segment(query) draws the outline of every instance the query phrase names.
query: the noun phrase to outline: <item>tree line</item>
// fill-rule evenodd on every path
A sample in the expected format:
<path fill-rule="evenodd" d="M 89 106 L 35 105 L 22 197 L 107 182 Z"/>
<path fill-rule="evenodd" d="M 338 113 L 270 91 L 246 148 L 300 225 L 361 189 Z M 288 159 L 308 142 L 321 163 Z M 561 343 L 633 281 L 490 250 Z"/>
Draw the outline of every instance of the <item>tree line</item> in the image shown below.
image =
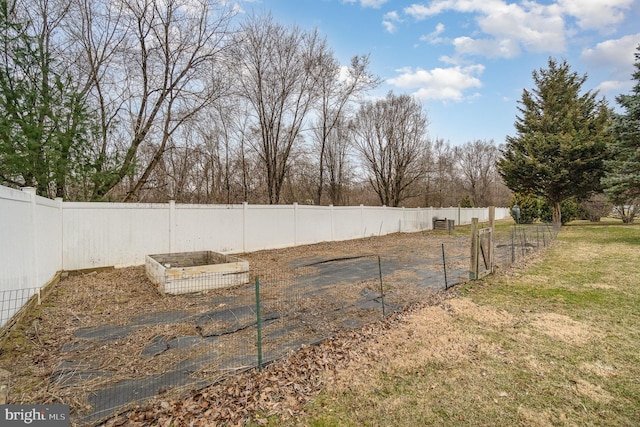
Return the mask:
<path fill-rule="evenodd" d="M 0 0 L 1 63 L 0 68 L 0 183 L 15 187 L 34 186 L 40 195 L 70 200 L 165 201 L 170 199 L 188 203 L 256 203 L 373 204 L 418 206 L 483 205 L 508 203 L 509 194 L 494 166 L 500 150 L 493 141 L 472 141 L 460 146 L 428 138 L 428 118 L 416 98 L 392 93 L 373 101 L 366 95 L 381 82 L 370 70 L 368 55 L 355 55 L 347 66 L 341 66 L 327 42 L 317 31 L 282 25 L 268 15 L 239 16 L 228 2 L 208 0 L 120 0 Z"/>
<path fill-rule="evenodd" d="M 240 16 L 228 2 L 209 0 L 91 0 L 0 0 L 0 183 L 15 187 L 34 186 L 40 195 L 70 200 L 165 201 L 170 199 L 186 203 L 251 203 L 378 204 L 392 206 L 475 206 L 504 205 L 530 199 L 547 206 L 550 219 L 557 225 L 570 219 L 568 204 L 601 205 L 606 199 L 626 222 L 631 222 L 637 212 L 640 182 L 638 106 L 640 94 L 640 61 L 636 55 L 633 91 L 615 98 L 623 113 L 616 113 L 597 92 L 581 90 L 588 77 L 572 71 L 568 63 L 550 58 L 546 68 L 533 71 L 534 89 L 524 89 L 515 124 L 515 135 L 507 136 L 505 146 L 481 139 L 456 146 L 428 137 L 429 119 L 415 97 L 390 92 L 379 100 L 368 96 L 381 82 L 370 70 L 368 54 L 355 55 L 345 67 L 339 63 L 326 40 L 317 31 L 279 24 L 269 15 Z"/>

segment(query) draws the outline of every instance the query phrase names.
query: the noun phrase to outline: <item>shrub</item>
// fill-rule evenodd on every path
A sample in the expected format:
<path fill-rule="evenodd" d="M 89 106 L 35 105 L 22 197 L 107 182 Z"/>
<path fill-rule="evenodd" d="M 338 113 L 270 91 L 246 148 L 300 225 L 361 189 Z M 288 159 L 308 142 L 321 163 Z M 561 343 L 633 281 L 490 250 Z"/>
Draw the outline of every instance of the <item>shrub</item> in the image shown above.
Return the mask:
<path fill-rule="evenodd" d="M 512 207 L 517 203 L 520 210 L 520 218 L 519 223 L 528 224 L 532 223 L 539 218 L 539 212 L 540 202 L 538 198 L 534 196 L 521 194 L 522 193 L 514 193 L 510 206 L 511 210 L 511 215 L 513 218 L 513 212 Z M 514 221 L 516 220 L 514 217 Z"/>
<path fill-rule="evenodd" d="M 605 217 L 610 215 L 613 209 L 612 205 L 607 202 L 606 195 L 602 193 L 594 194 L 588 199 L 580 203 L 581 210 L 580 214 L 582 219 L 587 219 L 592 222 L 599 222 L 602 217 Z"/>
<path fill-rule="evenodd" d="M 470 208 L 474 207 L 473 204 L 473 203 L 469 195 L 464 196 L 458 205 L 462 208 Z"/>
<path fill-rule="evenodd" d="M 561 203 L 561 221 L 563 225 L 578 218 L 579 210 L 578 204 L 572 199 L 567 199 Z M 552 222 L 553 214 L 553 208 L 551 204 L 547 202 L 542 202 L 540 208 L 540 220 L 544 222 Z"/>

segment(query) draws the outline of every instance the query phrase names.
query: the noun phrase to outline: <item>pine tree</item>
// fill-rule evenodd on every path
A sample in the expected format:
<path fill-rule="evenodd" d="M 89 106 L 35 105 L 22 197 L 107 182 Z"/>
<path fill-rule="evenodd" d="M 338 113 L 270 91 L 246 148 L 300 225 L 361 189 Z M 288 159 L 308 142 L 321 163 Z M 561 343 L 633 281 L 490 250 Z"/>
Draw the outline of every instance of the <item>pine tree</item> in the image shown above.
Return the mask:
<path fill-rule="evenodd" d="M 612 159 L 606 163 L 608 172 L 602 182 L 610 202 L 617 206 L 624 222 L 632 222 L 636 211 L 635 207 L 640 203 L 640 45 L 637 46 L 635 56 L 635 72 L 631 75 L 635 83 L 630 94 L 617 96 L 616 100 L 625 113 L 614 115 L 612 128 L 613 140 L 611 147 Z"/>
<path fill-rule="evenodd" d="M 76 180 L 87 171 L 90 146 L 88 138 L 91 122 L 84 97 L 73 88 L 71 75 L 57 72 L 55 68 L 56 63 L 45 47 L 46 43 L 28 32 L 28 23 L 19 21 L 15 10 L 16 2 L 9 0 L 0 0 L 0 183 L 17 187 L 35 186 L 39 195 L 65 197 L 69 181 Z"/>
<path fill-rule="evenodd" d="M 502 151 L 502 157 L 497 163 L 499 172 L 506 184 L 512 191 L 541 197 L 553 207 L 553 224 L 558 228 L 561 224 L 561 203 L 571 197 L 580 200 L 586 198 L 593 192 L 598 190 L 604 171 L 603 162 L 605 158 L 608 138 L 607 128 L 610 120 L 610 112 L 604 100 L 596 100 L 597 93 L 589 91 L 581 95 L 581 89 L 587 78 L 586 74 L 581 76 L 571 70 L 566 61 L 559 63 L 550 57 L 547 68 L 533 71 L 533 79 L 536 87 L 530 91 L 525 89 L 518 109 L 520 113 L 515 122 L 516 135 L 506 137 L 506 147 Z"/>

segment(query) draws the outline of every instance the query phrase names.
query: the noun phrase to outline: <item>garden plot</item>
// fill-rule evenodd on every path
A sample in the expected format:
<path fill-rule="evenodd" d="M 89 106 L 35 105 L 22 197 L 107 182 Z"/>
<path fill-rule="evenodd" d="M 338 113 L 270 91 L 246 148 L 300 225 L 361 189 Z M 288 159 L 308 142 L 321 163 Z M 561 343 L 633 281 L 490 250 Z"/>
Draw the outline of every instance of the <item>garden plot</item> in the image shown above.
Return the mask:
<path fill-rule="evenodd" d="M 144 399 L 178 393 L 186 387 L 197 389 L 240 371 L 256 367 L 258 362 L 256 289 L 253 283 L 189 294 L 169 295 L 160 293 L 146 276 L 144 266 L 70 277 L 60 282 L 46 301 L 13 332 L 3 346 L 0 367 L 11 371 L 13 380 L 9 393 L 9 403 L 63 402 L 71 405 L 73 423 L 91 423 Z M 343 330 L 357 328 L 382 318 L 383 308 L 388 313 L 429 297 L 433 292 L 444 287 L 442 244 L 447 248 L 449 284 L 468 277 L 468 238 L 430 232 L 392 235 L 342 242 L 333 242 L 239 255 L 252 266 L 251 276 L 260 282 L 262 363 L 267 363 L 303 346 L 317 343 Z M 337 260 L 354 254 L 371 255 L 353 259 Z"/>

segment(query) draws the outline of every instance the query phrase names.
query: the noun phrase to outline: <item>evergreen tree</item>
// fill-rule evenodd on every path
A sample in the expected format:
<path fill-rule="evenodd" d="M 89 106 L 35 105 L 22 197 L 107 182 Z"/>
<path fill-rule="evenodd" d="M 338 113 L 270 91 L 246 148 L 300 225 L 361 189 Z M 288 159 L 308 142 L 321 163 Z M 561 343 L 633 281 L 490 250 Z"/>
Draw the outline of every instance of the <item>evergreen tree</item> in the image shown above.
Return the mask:
<path fill-rule="evenodd" d="M 566 61 L 559 63 L 550 57 L 547 69 L 534 70 L 533 79 L 536 87 L 530 91 L 525 89 L 518 109 L 520 113 L 515 122 L 516 135 L 506 137 L 506 147 L 502 151 L 503 156 L 497 163 L 499 172 L 507 186 L 515 192 L 540 196 L 553 207 L 553 224 L 558 228 L 561 224 L 561 203 L 572 197 L 578 200 L 586 198 L 594 191 L 598 190 L 603 171 L 603 162 L 605 158 L 608 138 L 607 130 L 610 114 L 604 100 L 596 100 L 597 93 L 588 92 L 581 95 L 581 89 L 587 78 L 571 71 Z"/>
<path fill-rule="evenodd" d="M 0 0 L 0 183 L 17 187 L 35 186 L 39 195 L 65 197 L 70 180 L 76 180 L 87 171 L 89 144 L 88 140 L 90 121 L 83 95 L 74 90 L 71 76 L 55 70 L 55 62 L 47 50 L 46 43 L 28 33 L 28 23 L 19 21 L 15 12 L 15 2 L 10 0 Z"/>
<path fill-rule="evenodd" d="M 635 72 L 631 75 L 635 83 L 630 94 L 617 96 L 616 100 L 625 112 L 621 114 L 615 114 L 612 127 L 613 139 L 611 146 L 612 159 L 606 163 L 608 173 L 602 181 L 606 193 L 611 203 L 617 206 L 624 222 L 632 222 L 637 206 L 640 201 L 640 45 L 637 46 L 635 56 Z"/>

